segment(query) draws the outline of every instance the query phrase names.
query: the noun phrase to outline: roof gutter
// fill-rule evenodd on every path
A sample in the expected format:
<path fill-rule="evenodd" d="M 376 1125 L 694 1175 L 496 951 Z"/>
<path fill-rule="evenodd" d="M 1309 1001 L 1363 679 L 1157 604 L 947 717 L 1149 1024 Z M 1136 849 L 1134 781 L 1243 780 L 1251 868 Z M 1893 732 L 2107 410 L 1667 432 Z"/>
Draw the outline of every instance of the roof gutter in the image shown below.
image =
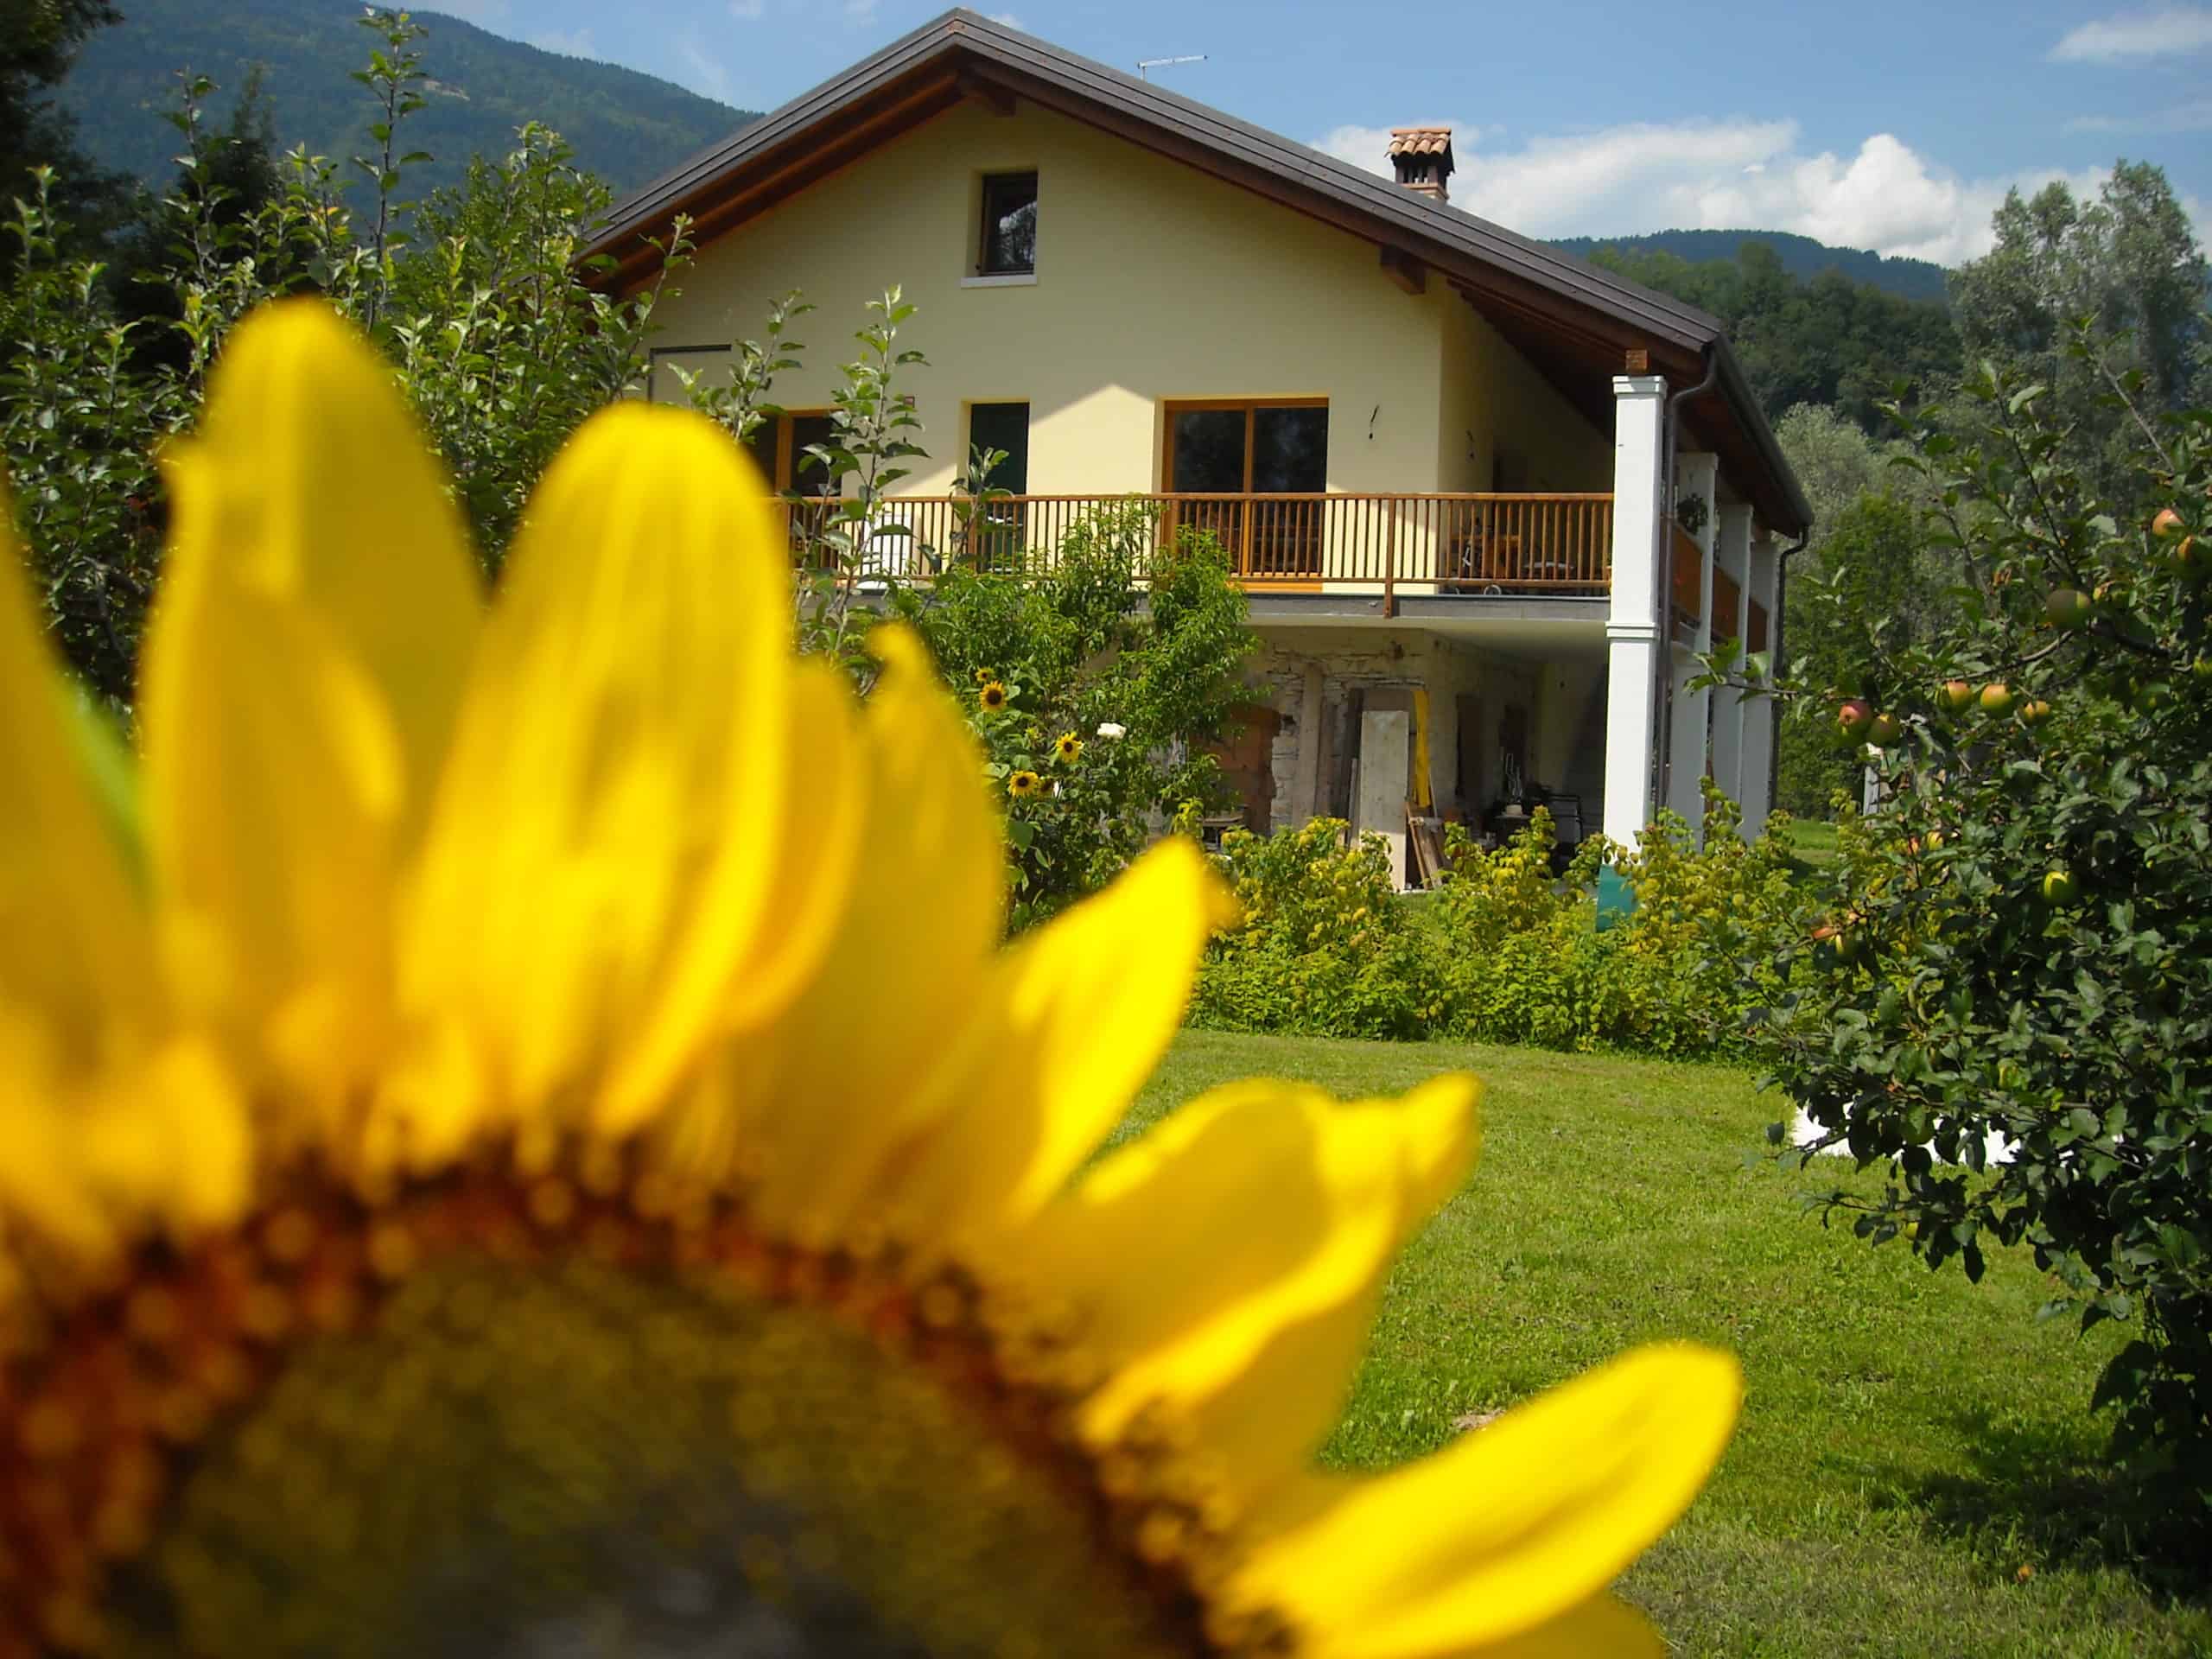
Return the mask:
<path fill-rule="evenodd" d="M 1651 744 L 1654 811 L 1667 803 L 1671 785 L 1674 613 L 1669 527 L 1674 518 L 1676 451 L 1680 408 L 1685 402 L 1710 390 L 1719 377 L 1725 345 L 1717 340 L 1705 350 L 1705 372 L 1699 383 L 1669 394 L 1662 416 L 1662 510 L 1654 526 L 1655 550 L 1654 569 L 1660 588 L 1660 649 L 1655 652 L 1655 672 L 1657 677 L 1653 701 L 1656 727 Z"/>

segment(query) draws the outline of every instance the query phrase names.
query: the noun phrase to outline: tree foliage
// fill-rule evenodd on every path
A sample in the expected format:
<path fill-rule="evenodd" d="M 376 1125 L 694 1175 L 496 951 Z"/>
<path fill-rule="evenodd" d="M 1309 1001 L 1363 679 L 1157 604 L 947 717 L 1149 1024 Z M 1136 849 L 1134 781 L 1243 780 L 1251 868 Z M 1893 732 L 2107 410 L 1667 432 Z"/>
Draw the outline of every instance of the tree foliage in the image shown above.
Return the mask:
<path fill-rule="evenodd" d="M 1157 515 L 1141 500 L 1096 508 L 1064 533 L 1052 556 L 1023 573 L 954 568 L 897 597 L 894 608 L 918 626 L 956 695 L 964 699 L 1007 813 L 1014 930 L 1039 924 L 1111 879 L 1162 828 L 1192 804 L 1211 804 L 1219 792 L 1219 767 L 1205 746 L 1230 734 L 1236 711 L 1249 697 L 1241 671 L 1253 645 L 1242 590 L 1230 580 L 1228 556 L 1211 535 L 1189 535 L 1156 554 Z"/>
<path fill-rule="evenodd" d="M 75 121 L 58 103 L 55 89 L 91 35 L 120 21 L 120 14 L 105 0 L 0 0 L 0 204 L 26 189 L 33 168 L 53 168 L 53 193 L 70 226 L 89 233 L 103 233 L 126 217 L 130 191 L 127 179 L 99 168 L 80 150 Z"/>
<path fill-rule="evenodd" d="M 1956 373 L 1960 359 L 1956 332 L 1943 306 L 1904 299 L 1832 269 L 1802 283 L 1789 276 L 1770 245 L 1754 239 L 1742 243 L 1733 261 L 1690 263 L 1670 252 L 1601 249 L 1591 255 L 1593 262 L 1711 312 L 1720 321 L 1770 420 L 1803 403 L 1833 406 L 1866 430 L 1878 429 L 1880 404 L 1900 378 L 1923 384 L 1946 381 Z"/>
<path fill-rule="evenodd" d="M 169 173 L 174 142 L 146 110 L 150 89 L 162 87 L 181 66 L 231 88 L 244 86 L 257 68 L 264 72 L 278 147 L 344 157 L 358 152 L 363 118 L 352 73 L 361 67 L 359 7 L 323 0 L 117 0 L 124 20 L 92 35 L 57 90 L 60 105 L 74 117 L 82 149 L 103 165 L 156 189 Z M 579 163 L 622 192 L 639 187 L 754 118 L 753 114 L 619 65 L 547 53 L 478 27 L 454 13 L 490 16 L 491 11 L 444 4 L 426 46 L 425 106 L 407 120 L 411 146 L 434 157 L 411 171 L 416 193 L 461 187 L 469 157 L 502 154 L 519 126 L 532 122 L 561 133 L 575 147 Z M 340 183 L 357 211 L 371 198 L 371 184 L 341 177 Z"/>
<path fill-rule="evenodd" d="M 1844 838 L 1806 984 L 1772 1009 L 1764 1041 L 1777 1079 L 1830 1140 L 1892 1176 L 1878 1198 L 1828 1198 L 1873 1243 L 1903 1238 L 1933 1267 L 1955 1262 L 1978 1278 L 1990 1243 L 2027 1246 L 2053 1278 L 2053 1310 L 2141 1324 L 2097 1389 L 2097 1403 L 2116 1405 L 2120 1453 L 2212 1492 L 2212 592 L 2205 579 L 2212 518 L 2212 411 L 2159 417 L 2151 375 L 2104 365 L 2093 326 L 2070 344 L 2069 372 L 2103 382 L 2116 448 L 2084 457 L 2065 401 L 2050 385 L 1992 366 L 1962 388 L 1972 411 L 1925 411 L 1913 420 L 1918 456 L 1942 492 L 1920 534 L 1958 559 L 1961 576 L 1925 639 L 1877 639 L 1876 675 L 1862 689 L 1897 729 L 1869 759 L 1883 798 Z M 2123 455 L 2131 471 L 2115 493 L 2172 516 L 2121 506 L 2102 486 L 2102 463 Z M 1824 702 L 1824 687 L 1800 679 L 1786 694 Z"/>
<path fill-rule="evenodd" d="M 371 12 L 374 202 L 359 234 L 331 161 L 296 150 L 282 159 L 272 190 L 254 100 L 244 100 L 226 136 L 209 130 L 206 78 L 186 77 L 173 120 L 186 141 L 174 187 L 158 205 L 124 288 L 99 263 L 75 257 L 46 170 L 9 227 L 16 258 L 0 297 L 0 437 L 16 489 L 17 519 L 62 650 L 89 687 L 119 708 L 131 698 L 137 638 L 155 579 L 165 502 L 156 456 L 195 421 L 209 371 L 232 326 L 256 304 L 310 289 L 361 325 L 382 347 L 450 467 L 486 569 L 496 571 L 529 491 L 556 448 L 589 413 L 641 379 L 658 283 L 621 300 L 581 283 L 573 264 L 585 223 L 607 199 L 551 132 L 526 126 L 505 159 L 476 163 L 463 187 L 410 212 L 403 200 L 412 153 L 399 135 L 424 72 L 410 49 L 416 29 L 404 13 Z M 666 250 L 672 270 L 684 255 L 680 243 Z"/>
<path fill-rule="evenodd" d="M 1996 243 L 1989 255 L 1962 266 L 1954 278 L 1955 316 L 1967 353 L 2044 386 L 2049 418 L 2071 430 L 2067 445 L 2109 499 L 2143 484 L 2132 417 L 2111 399 L 2101 370 L 2107 365 L 2141 375 L 2139 399 L 2145 409 L 2166 412 L 2212 401 L 2212 323 L 2207 323 L 2208 265 L 2185 213 L 2160 168 L 2121 161 L 2092 200 L 2078 199 L 2063 181 L 2054 181 L 2029 199 L 2012 191 L 1993 218 Z M 2096 352 L 2090 361 L 2071 349 L 2077 327 L 2085 327 Z"/>

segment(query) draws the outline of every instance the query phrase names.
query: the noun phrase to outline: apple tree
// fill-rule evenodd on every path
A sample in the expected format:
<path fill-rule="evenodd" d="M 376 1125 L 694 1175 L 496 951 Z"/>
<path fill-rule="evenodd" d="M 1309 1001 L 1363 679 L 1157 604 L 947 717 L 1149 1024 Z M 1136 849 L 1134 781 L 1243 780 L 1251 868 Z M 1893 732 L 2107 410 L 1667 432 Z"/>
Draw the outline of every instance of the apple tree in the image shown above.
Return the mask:
<path fill-rule="evenodd" d="M 2132 476 L 2124 494 L 2154 509 L 2121 512 L 2097 486 L 2108 451 L 2085 467 L 2041 385 L 1985 365 L 1961 389 L 1973 420 L 1910 416 L 1918 466 L 1938 487 L 1920 534 L 1955 559 L 1961 577 L 1931 637 L 1878 658 L 1868 684 L 1826 715 L 1876 769 L 1879 802 L 1843 836 L 1797 990 L 1754 1018 L 1774 1077 L 1825 1136 L 1891 1176 L 1878 1198 L 1835 1192 L 1823 1201 L 1876 1244 L 1902 1238 L 1933 1268 L 1954 1262 L 1978 1280 L 1992 1243 L 2029 1248 L 2054 1289 L 2048 1312 L 2133 1323 L 2136 1332 L 2101 1376 L 2094 1404 L 2117 1407 L 2116 1449 L 2135 1467 L 2181 1478 L 2212 1503 L 2212 411 L 2143 412 L 2135 377 L 2107 375 L 2107 395 L 2127 420 Z M 1821 699 L 1828 689 L 1809 679 L 1770 688 L 1786 699 Z"/>

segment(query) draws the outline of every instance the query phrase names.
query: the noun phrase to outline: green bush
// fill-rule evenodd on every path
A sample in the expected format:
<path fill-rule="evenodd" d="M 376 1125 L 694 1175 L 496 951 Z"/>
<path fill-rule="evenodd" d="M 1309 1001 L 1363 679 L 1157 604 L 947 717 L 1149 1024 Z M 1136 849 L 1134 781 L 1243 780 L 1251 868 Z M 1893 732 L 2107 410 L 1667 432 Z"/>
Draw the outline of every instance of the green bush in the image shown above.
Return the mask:
<path fill-rule="evenodd" d="M 1191 535 L 1155 556 L 1156 517 L 1149 505 L 1135 501 L 1101 506 L 1068 527 L 1049 560 L 1024 571 L 949 569 L 927 586 L 900 588 L 891 607 L 920 629 L 947 681 L 966 701 L 1007 812 L 1014 931 L 1033 925 L 1109 882 L 1188 801 L 1211 802 L 1220 791 L 1218 765 L 1203 746 L 1228 734 L 1246 696 L 1241 668 L 1253 645 L 1242 592 L 1230 578 L 1227 556 L 1211 536 Z"/>
<path fill-rule="evenodd" d="M 1290 1032 L 1335 1036 L 1413 1039 L 1429 1034 L 1442 1013 L 1433 944 L 1395 893 L 1387 853 L 1379 836 L 1351 838 L 1344 822 L 1325 818 L 1266 837 L 1233 830 L 1223 837 L 1224 858 L 1243 912 L 1240 927 L 1215 942 L 1201 974 L 1191 1010 L 1192 1023 L 1233 1030 Z"/>
<path fill-rule="evenodd" d="M 1978 1279 L 1987 1242 L 2028 1245 L 2052 1278 L 2052 1313 L 2073 1309 L 2083 1321 L 2139 1319 L 2143 1332 L 2106 1371 L 2095 1401 L 2119 1406 L 2118 1452 L 2145 1469 L 2179 1473 L 2212 1496 L 2212 588 L 2205 569 L 2212 537 L 2212 412 L 2135 419 L 2129 499 L 2151 499 L 2164 513 L 2130 512 L 2101 493 L 2108 454 L 2082 455 L 2069 422 L 2052 415 L 2044 389 L 1986 368 L 1964 389 L 1974 405 L 1967 422 L 1917 423 L 1923 465 L 1941 481 L 1943 505 L 1922 528 L 1968 572 L 1936 639 L 1883 659 L 1874 699 L 1901 727 L 1896 740 L 1871 755 L 1884 798 L 1864 820 L 1840 825 L 1838 860 L 1823 870 L 1821 941 L 1775 1007 L 1761 1048 L 1784 1090 L 1835 1142 L 1893 1176 L 1881 1198 L 1829 1198 L 1875 1244 L 1902 1237 L 1932 1267 L 1955 1262 Z M 2107 394 L 2124 410 L 2138 395 L 2128 376 L 2108 377 Z M 1985 1158 L 1993 1134 L 2012 1147 L 2001 1163 Z"/>
<path fill-rule="evenodd" d="M 1437 893 L 1413 901 L 1394 893 L 1380 838 L 1351 843 L 1344 823 L 1325 819 L 1264 839 L 1232 832 L 1223 850 L 1245 916 L 1241 928 L 1216 941 L 1201 971 L 1192 1020 L 1224 1028 L 1399 1039 L 1445 1038 L 1688 1056 L 1741 1052 L 1749 1010 L 1780 994 L 1787 973 L 1776 963 L 1784 940 L 1802 939 L 1808 921 L 1790 877 L 1783 819 L 1754 845 L 1739 840 L 1733 805 L 1717 795 L 1708 800 L 1708 842 L 1700 850 L 1681 818 L 1665 812 L 1632 854 L 1588 842 L 1562 881 L 1551 874 L 1554 823 L 1542 810 L 1505 846 L 1488 850 L 1454 833 L 1449 874 Z M 1618 925 L 1599 932 L 1592 889 L 1601 861 L 1610 855 L 1636 893 L 1635 910 Z"/>

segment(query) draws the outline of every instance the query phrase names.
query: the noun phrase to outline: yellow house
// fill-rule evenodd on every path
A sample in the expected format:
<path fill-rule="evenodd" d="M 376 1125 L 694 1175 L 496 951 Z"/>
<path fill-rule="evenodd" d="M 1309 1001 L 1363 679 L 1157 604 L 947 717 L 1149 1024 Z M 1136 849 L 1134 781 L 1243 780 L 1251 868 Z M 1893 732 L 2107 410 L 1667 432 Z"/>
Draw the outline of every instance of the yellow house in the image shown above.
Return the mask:
<path fill-rule="evenodd" d="M 965 10 L 946 13 L 620 203 L 591 251 L 611 256 L 610 286 L 647 281 L 673 218 L 690 215 L 699 254 L 663 311 L 651 396 L 677 396 L 676 368 L 714 373 L 786 292 L 800 290 L 840 340 L 892 283 L 918 308 L 900 337 L 928 359 L 906 378 L 930 455 L 902 485 L 887 555 L 913 577 L 961 549 L 956 491 L 972 446 L 1006 451 L 993 531 L 1046 556 L 1064 526 L 1104 500 L 1148 497 L 1164 534 L 1203 525 L 1228 546 L 1262 640 L 1246 751 L 1231 760 L 1255 828 L 1341 815 L 1403 842 L 1408 802 L 1495 830 L 1540 798 L 1575 830 L 1630 838 L 1663 803 L 1696 821 L 1703 775 L 1743 801 L 1750 830 L 1764 818 L 1772 763 L 1771 704 L 1688 690 L 1694 652 L 1729 637 L 1771 650 L 1779 633 L 1779 564 L 1810 513 L 1713 318 L 1450 207 L 1450 132 L 1408 128 L 1392 139 L 1395 184 Z M 807 489 L 791 459 L 824 433 L 837 359 L 819 347 L 774 385 L 786 415 L 755 447 L 779 488 Z"/>

